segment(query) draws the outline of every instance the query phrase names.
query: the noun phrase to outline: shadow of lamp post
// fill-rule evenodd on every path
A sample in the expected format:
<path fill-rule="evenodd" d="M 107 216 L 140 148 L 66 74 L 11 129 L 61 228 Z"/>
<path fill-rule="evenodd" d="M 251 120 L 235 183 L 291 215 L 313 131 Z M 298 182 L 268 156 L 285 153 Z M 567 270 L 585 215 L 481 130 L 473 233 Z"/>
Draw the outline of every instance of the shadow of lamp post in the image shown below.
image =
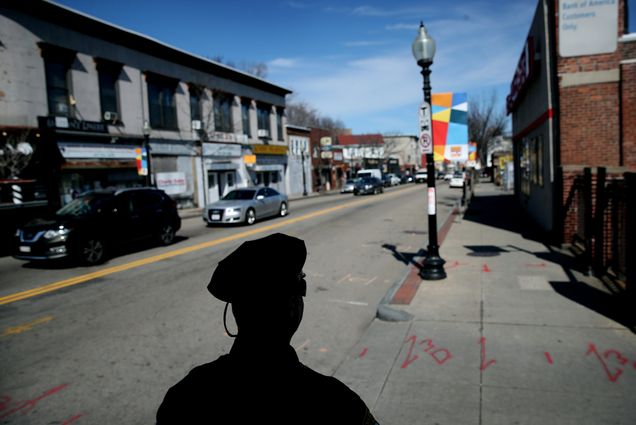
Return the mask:
<path fill-rule="evenodd" d="M 427 254 L 423 262 L 419 273 L 421 278 L 425 280 L 439 280 L 447 278 L 444 268 L 445 261 L 440 257 L 439 252 L 437 229 L 435 176 L 434 155 L 434 146 L 433 133 L 431 127 L 426 134 L 423 133 L 420 137 L 429 137 L 429 147 L 426 153 L 428 196 L 428 225 L 429 243 L 427 247 Z M 422 68 L 424 99 L 426 113 L 430 114 L 431 108 L 431 93 L 430 76 L 431 72 L 430 67 L 432 65 L 435 52 L 435 42 L 428 33 L 423 23 L 421 23 L 417 35 L 412 44 L 412 51 L 417 64 Z"/>

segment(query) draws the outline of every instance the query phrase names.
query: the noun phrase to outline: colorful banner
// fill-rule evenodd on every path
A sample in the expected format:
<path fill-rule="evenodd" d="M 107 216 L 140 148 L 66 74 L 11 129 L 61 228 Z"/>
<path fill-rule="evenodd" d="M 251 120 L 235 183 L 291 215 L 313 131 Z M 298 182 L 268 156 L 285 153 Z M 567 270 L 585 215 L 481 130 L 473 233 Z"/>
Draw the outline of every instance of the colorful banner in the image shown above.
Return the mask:
<path fill-rule="evenodd" d="M 143 176 L 148 175 L 148 169 L 147 150 L 144 148 L 135 148 L 136 158 L 136 163 L 137 167 L 138 175 Z"/>
<path fill-rule="evenodd" d="M 459 162 L 466 162 L 469 158 L 467 115 L 467 93 L 450 93 L 444 93 L 432 94 L 433 131 L 434 151 L 434 158 L 436 162 L 448 161 Z"/>

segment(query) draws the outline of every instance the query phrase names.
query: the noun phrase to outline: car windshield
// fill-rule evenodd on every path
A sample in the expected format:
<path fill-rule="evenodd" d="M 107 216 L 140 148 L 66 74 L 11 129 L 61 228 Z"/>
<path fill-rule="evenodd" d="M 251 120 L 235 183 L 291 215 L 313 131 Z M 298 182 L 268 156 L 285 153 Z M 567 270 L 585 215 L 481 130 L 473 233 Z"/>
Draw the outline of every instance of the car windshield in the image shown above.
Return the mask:
<path fill-rule="evenodd" d="M 224 200 L 250 200 L 254 198 L 255 191 L 253 190 L 235 190 L 230 192 L 221 199 Z"/>
<path fill-rule="evenodd" d="M 89 215 L 94 213 L 100 209 L 111 196 L 106 194 L 90 193 L 81 196 L 73 200 L 68 204 L 61 208 L 56 213 L 57 216 L 76 216 L 76 217 Z"/>

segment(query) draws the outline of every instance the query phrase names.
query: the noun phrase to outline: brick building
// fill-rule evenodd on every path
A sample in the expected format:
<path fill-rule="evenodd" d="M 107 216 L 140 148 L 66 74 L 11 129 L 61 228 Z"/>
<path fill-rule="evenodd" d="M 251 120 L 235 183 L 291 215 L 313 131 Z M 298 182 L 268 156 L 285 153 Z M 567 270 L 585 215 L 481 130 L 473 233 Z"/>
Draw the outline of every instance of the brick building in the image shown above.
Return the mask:
<path fill-rule="evenodd" d="M 580 2 L 560 0 L 539 0 L 522 52 L 507 101 L 508 112 L 512 114 L 515 173 L 515 191 L 520 201 L 532 218 L 558 241 L 570 243 L 575 232 L 576 208 L 572 206 L 573 182 L 587 168 L 605 167 L 610 178 L 636 169 L 636 34 L 627 21 L 628 0 Z"/>

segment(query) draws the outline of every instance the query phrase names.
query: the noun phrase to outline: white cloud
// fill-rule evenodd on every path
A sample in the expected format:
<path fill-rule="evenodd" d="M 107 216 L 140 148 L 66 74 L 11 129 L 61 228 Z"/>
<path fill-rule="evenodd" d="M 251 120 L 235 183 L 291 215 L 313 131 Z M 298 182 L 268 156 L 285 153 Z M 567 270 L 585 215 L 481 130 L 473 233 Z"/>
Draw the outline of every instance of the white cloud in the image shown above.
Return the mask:
<path fill-rule="evenodd" d="M 346 42 L 343 44 L 347 47 L 363 47 L 378 46 L 385 45 L 389 42 L 385 40 L 363 40 L 359 41 L 352 41 Z"/>
<path fill-rule="evenodd" d="M 359 50 L 349 50 L 349 55 L 327 58 L 297 58 L 292 61 L 298 68 L 271 68 L 270 76 L 287 87 L 291 87 L 299 98 L 308 102 L 325 114 L 342 120 L 356 132 L 399 130 L 409 133 L 415 132 L 417 106 L 422 100 L 422 77 L 410 51 L 410 45 L 419 25 L 419 20 L 411 24 L 403 20 L 392 24 L 388 21 L 384 27 L 388 31 L 404 30 L 393 51 L 377 51 L 370 56 L 353 59 L 350 55 L 359 54 Z M 503 3 L 494 14 L 492 4 L 486 8 L 483 2 L 467 3 L 454 9 L 447 8 L 444 19 L 432 19 L 425 24 L 437 43 L 437 52 L 432 69 L 431 82 L 434 92 L 467 91 L 470 97 L 494 88 L 504 95 L 512 77 L 536 4 L 532 0 L 521 3 Z M 403 8 L 393 11 L 364 6 L 356 9 L 358 15 L 397 17 L 407 9 Z M 363 40 L 344 43 L 348 47 L 372 45 Z"/>
<path fill-rule="evenodd" d="M 299 63 L 298 59 L 294 58 L 277 58 L 267 62 L 268 69 L 269 68 L 292 68 L 296 67 L 300 64 Z"/>
<path fill-rule="evenodd" d="M 385 28 L 390 31 L 400 30 L 404 30 L 415 31 L 419 28 L 419 24 L 415 23 L 416 24 L 399 23 L 397 24 L 387 25 Z"/>

